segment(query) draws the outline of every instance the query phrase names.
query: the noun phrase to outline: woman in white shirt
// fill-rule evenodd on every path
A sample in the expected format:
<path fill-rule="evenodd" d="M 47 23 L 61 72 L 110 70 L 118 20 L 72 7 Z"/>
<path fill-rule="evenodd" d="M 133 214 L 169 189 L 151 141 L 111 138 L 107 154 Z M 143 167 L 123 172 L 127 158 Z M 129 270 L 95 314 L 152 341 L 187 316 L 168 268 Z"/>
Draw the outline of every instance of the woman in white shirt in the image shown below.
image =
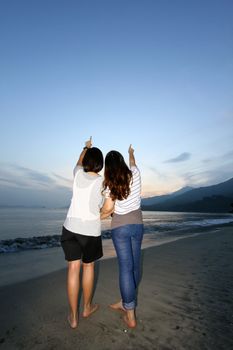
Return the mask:
<path fill-rule="evenodd" d="M 103 201 L 102 190 L 102 185 L 103 179 L 98 173 L 103 167 L 103 156 L 101 151 L 96 147 L 91 148 L 91 139 L 87 141 L 74 170 L 73 193 L 71 202 L 63 228 L 61 239 L 61 243 L 68 265 L 67 291 L 70 308 L 68 319 L 71 328 L 76 328 L 78 324 L 78 314 L 77 316 L 80 279 L 81 260 L 83 271 L 82 277 L 83 299 L 84 303 L 82 317 L 88 317 L 98 309 L 98 304 L 92 304 L 92 297 L 94 281 L 94 261 L 103 256 L 102 247 L 101 232 L 100 209 Z"/>
<path fill-rule="evenodd" d="M 116 151 L 111 151 L 106 155 L 105 162 L 104 184 L 105 198 L 104 206 L 101 211 L 101 220 L 112 214 L 111 231 L 113 243 L 117 254 L 119 269 L 119 280 L 121 296 L 122 300 L 114 304 L 110 305 L 113 310 L 121 310 L 125 312 L 124 320 L 128 327 L 132 328 L 136 327 L 136 317 L 135 313 L 137 288 L 140 280 L 140 266 L 141 246 L 143 235 L 143 228 L 142 215 L 140 206 L 141 202 L 141 183 L 140 172 L 135 162 L 134 151 L 130 144 L 129 151 L 129 168 L 126 164 L 122 155 Z"/>

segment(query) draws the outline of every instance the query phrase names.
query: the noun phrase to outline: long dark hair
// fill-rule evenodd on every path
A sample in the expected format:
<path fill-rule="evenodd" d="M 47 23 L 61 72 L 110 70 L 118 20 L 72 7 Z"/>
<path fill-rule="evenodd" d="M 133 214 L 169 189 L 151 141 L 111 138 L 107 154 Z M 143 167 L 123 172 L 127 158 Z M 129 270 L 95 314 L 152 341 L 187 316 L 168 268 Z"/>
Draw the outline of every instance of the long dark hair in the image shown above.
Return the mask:
<path fill-rule="evenodd" d="M 129 196 L 130 192 L 130 184 L 132 177 L 132 173 L 125 162 L 123 156 L 117 151 L 109 151 L 105 158 L 105 163 L 104 180 L 103 185 L 104 187 L 103 191 L 109 188 L 110 192 L 110 197 L 114 200 L 121 200 L 125 199 Z"/>

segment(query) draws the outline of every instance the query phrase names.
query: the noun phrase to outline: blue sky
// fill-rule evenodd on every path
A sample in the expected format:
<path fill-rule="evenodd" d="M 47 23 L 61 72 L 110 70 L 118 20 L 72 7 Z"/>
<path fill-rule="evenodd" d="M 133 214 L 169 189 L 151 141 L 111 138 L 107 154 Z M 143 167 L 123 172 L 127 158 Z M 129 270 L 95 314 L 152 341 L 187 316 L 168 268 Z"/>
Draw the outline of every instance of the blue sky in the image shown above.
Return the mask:
<path fill-rule="evenodd" d="M 86 139 L 91 135 L 96 146 L 102 149 L 104 155 L 111 149 L 117 149 L 127 158 L 127 146 L 132 143 L 142 175 L 144 196 L 168 193 L 188 185 L 196 187 L 210 185 L 227 180 L 233 176 L 233 2 L 225 0 L 182 0 L 87 0 L 83 1 L 59 0 L 22 1 L 1 0 L 0 5 L 0 40 L 1 44 L 0 65 L 0 92 L 1 96 L 0 111 L 1 122 L 0 155 L 0 204 L 14 204 L 59 206 L 66 205 L 70 197 L 72 170 Z"/>

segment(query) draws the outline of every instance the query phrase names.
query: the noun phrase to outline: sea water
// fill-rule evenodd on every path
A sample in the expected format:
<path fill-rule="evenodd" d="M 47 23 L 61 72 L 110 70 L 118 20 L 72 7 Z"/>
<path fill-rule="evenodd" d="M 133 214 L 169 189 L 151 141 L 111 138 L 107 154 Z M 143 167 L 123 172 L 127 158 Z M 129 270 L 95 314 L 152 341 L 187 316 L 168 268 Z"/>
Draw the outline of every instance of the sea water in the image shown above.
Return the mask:
<path fill-rule="evenodd" d="M 27 208 L 0 208 L 0 286 L 2 286 L 20 282 L 59 270 L 66 267 L 63 251 L 60 246 L 60 237 L 63 223 L 66 217 L 67 209 Z M 143 248 L 159 245 L 190 236 L 217 230 L 220 225 L 229 224 L 233 226 L 233 214 L 186 213 L 160 212 L 143 212 L 144 229 Z M 115 251 L 112 244 L 110 229 L 110 219 L 102 221 L 102 231 L 104 255 L 103 259 L 110 258 L 115 256 Z"/>
<path fill-rule="evenodd" d="M 17 252 L 25 250 L 50 248 L 60 246 L 60 236 L 62 227 L 68 209 L 27 208 L 0 208 L 0 253 L 8 253 Z M 185 235 L 186 236 L 202 229 L 224 224 L 233 223 L 233 214 L 227 214 L 199 213 L 155 212 L 143 212 L 143 217 L 145 232 L 145 237 L 153 243 L 156 241 L 165 241 Z M 107 239 L 111 238 L 110 229 L 110 219 L 102 221 L 102 235 L 103 239 Z"/>

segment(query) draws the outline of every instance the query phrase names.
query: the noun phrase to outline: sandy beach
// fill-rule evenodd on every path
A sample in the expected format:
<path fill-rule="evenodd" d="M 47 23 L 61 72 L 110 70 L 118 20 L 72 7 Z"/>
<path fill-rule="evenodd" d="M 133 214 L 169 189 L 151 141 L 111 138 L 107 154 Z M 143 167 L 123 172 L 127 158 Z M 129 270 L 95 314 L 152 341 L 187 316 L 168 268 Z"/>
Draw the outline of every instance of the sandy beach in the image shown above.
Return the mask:
<path fill-rule="evenodd" d="M 110 310 L 108 304 L 119 300 L 118 281 L 118 266 L 115 258 L 100 261 L 96 266 L 96 288 L 93 300 L 101 305 L 99 311 L 88 319 L 80 319 L 79 327 L 75 330 L 70 329 L 66 321 L 67 309 L 67 304 L 65 283 L 66 279 L 66 270 L 64 269 L 24 282 L 6 286 L 0 288 L 0 349 L 86 349 L 104 350 L 115 349 L 157 349 L 161 350 L 190 349 L 228 350 L 233 349 L 233 300 L 232 296 L 233 284 L 233 227 L 229 226 L 194 237 L 185 238 L 177 241 L 143 250 L 142 265 L 142 277 L 138 297 L 138 306 L 137 310 L 138 326 L 135 330 L 128 330 L 123 324 L 121 314 Z"/>

